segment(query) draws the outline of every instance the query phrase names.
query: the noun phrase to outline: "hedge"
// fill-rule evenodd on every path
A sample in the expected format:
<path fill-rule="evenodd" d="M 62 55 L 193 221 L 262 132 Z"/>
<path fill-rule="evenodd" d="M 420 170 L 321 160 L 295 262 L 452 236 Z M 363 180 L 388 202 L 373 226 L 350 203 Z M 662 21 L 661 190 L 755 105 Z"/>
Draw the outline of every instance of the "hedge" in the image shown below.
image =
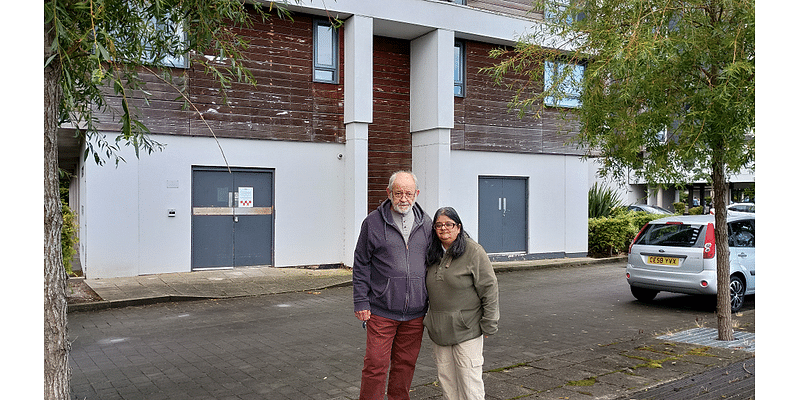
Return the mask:
<path fill-rule="evenodd" d="M 659 218 L 664 217 L 664 215 L 652 214 L 640 211 L 634 212 L 618 208 L 609 217 L 590 218 L 588 222 L 588 248 L 590 255 L 602 257 L 614 255 L 627 252 L 629 246 L 637 234 L 646 223 Z"/>

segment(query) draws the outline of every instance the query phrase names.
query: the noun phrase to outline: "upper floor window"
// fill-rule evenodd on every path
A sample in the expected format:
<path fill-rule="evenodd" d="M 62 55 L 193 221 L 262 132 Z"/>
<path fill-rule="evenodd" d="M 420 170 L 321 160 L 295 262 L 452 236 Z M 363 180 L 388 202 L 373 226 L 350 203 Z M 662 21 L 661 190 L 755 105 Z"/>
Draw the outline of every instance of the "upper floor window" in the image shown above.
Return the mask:
<path fill-rule="evenodd" d="M 466 5 L 467 0 L 442 0 L 449 2 L 462 5 Z"/>
<path fill-rule="evenodd" d="M 339 77 L 338 48 L 338 35 L 336 30 L 328 20 L 315 20 L 313 26 L 313 38 L 314 42 L 313 49 L 313 57 L 314 61 L 313 72 L 313 80 L 317 82 L 334 83 L 338 83 Z"/>
<path fill-rule="evenodd" d="M 147 65 L 162 66 L 178 68 L 188 68 L 188 59 L 186 54 L 187 46 L 187 41 L 183 22 L 172 18 L 167 14 L 156 16 L 148 16 L 138 5 L 128 5 L 127 12 L 133 14 L 131 25 L 136 27 L 132 29 L 125 29 L 115 28 L 108 33 L 116 52 L 112 56 L 124 62 L 130 61 L 143 63 Z M 129 57 L 136 60 L 125 60 Z"/>
<path fill-rule="evenodd" d="M 545 3 L 545 9 L 544 16 L 546 21 L 555 23 L 558 22 L 560 16 L 564 18 L 564 22 L 568 25 L 570 25 L 574 22 L 583 20 L 586 16 L 584 12 L 577 12 L 572 14 L 564 15 L 573 2 L 575 0 L 550 0 Z"/>
<path fill-rule="evenodd" d="M 464 42 L 457 40 L 456 39 L 454 49 L 454 95 L 460 97 L 464 97 L 465 93 L 465 47 Z"/>
<path fill-rule="evenodd" d="M 573 108 L 580 107 L 581 103 L 580 98 L 583 79 L 585 69 L 584 65 L 552 61 L 546 61 L 544 71 L 544 81 L 546 90 L 550 90 L 554 84 L 558 84 L 557 91 L 558 95 L 549 96 L 545 98 L 545 104 L 548 106 L 569 107 Z"/>
<path fill-rule="evenodd" d="M 169 44 L 168 47 L 177 49 L 186 47 L 186 35 L 184 31 L 182 23 L 175 23 L 153 22 L 152 27 L 154 31 L 148 40 L 162 40 Z M 187 58 L 185 53 L 174 55 L 166 54 L 158 55 L 153 51 L 153 47 L 147 42 L 143 42 L 146 59 L 145 61 L 158 64 L 169 67 L 180 68 L 187 68 Z M 150 23 L 147 27 L 150 28 Z"/>

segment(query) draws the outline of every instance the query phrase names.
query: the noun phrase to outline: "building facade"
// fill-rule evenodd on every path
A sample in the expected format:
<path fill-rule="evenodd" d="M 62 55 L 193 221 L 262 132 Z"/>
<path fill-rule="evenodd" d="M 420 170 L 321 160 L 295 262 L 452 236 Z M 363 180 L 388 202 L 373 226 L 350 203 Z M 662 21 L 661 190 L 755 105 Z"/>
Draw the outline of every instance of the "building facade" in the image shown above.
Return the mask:
<path fill-rule="evenodd" d="M 428 0 L 338 0 L 334 2 L 307 2 L 291 6 L 293 21 L 272 18 L 240 32 L 250 42 L 248 66 L 258 82 L 255 87 L 236 83 L 228 93 L 229 104 L 223 104 L 212 80 L 190 62 L 175 71 L 176 81 L 187 86 L 194 108 L 184 109 L 171 86 L 155 78 L 147 82 L 148 105 L 141 98 L 141 117 L 164 150 L 138 156 L 123 148 L 124 164 L 101 166 L 64 153 L 61 165 L 74 172 L 71 201 L 78 214 L 80 267 L 88 278 L 113 277 L 261 265 L 280 267 L 331 265 L 352 266 L 353 251 L 363 218 L 385 199 L 389 174 L 399 169 L 411 170 L 418 176 L 421 193 L 417 201 L 430 215 L 442 206 L 452 206 L 461 214 L 465 229 L 497 260 L 586 256 L 587 250 L 587 193 L 590 182 L 590 165 L 581 160 L 582 152 L 564 143 L 577 126 L 562 119 L 559 108 L 548 108 L 541 117 L 519 117 L 506 106 L 514 93 L 493 83 L 481 69 L 496 62 L 487 55 L 492 48 L 513 45 L 518 37 L 542 20 L 542 12 L 529 12 L 530 2 L 508 0 L 455 2 Z M 110 137 L 116 136 L 117 122 L 110 114 L 101 116 L 100 127 Z M 334 30 L 329 16 L 344 22 Z"/>

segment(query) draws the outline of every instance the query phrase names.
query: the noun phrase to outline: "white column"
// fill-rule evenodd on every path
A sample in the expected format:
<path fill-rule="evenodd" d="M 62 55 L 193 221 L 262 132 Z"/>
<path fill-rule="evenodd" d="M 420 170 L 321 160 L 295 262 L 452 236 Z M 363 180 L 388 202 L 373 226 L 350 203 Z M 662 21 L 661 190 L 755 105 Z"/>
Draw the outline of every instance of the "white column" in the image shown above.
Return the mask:
<path fill-rule="evenodd" d="M 417 176 L 420 188 L 420 194 L 418 202 L 431 217 L 438 208 L 444 206 L 451 206 L 450 201 L 450 178 L 451 174 L 450 129 L 442 129 L 436 128 L 424 131 L 415 132 L 412 137 L 412 169 Z"/>
<path fill-rule="evenodd" d="M 344 121 L 346 130 L 345 163 L 344 195 L 345 213 L 345 224 L 343 256 L 343 264 L 353 267 L 353 254 L 362 221 L 367 216 L 367 195 L 368 127 L 372 120 L 373 61 L 373 18 L 355 15 L 344 22 L 345 51 L 344 84 Z"/>
<path fill-rule="evenodd" d="M 418 201 L 425 211 L 432 215 L 441 206 L 449 205 L 450 197 L 450 132 L 454 125 L 453 73 L 454 69 L 454 35 L 453 31 L 439 29 L 412 41 L 410 49 L 411 53 L 410 80 L 410 128 L 412 136 L 412 169 L 418 178 L 421 192 Z"/>

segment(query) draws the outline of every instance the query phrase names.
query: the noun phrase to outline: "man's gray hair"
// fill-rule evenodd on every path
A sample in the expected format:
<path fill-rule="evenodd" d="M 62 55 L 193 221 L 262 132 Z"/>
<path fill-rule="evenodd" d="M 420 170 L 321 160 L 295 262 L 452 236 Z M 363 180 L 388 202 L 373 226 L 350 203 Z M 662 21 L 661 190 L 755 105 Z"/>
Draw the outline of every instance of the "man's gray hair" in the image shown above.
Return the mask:
<path fill-rule="evenodd" d="M 418 189 L 418 183 L 417 178 L 414 173 L 405 170 L 401 170 L 395 172 L 391 175 L 387 189 L 391 191 L 393 188 L 393 186 L 397 176 L 400 174 L 410 174 L 413 179 L 415 183 L 415 189 L 419 190 Z"/>

